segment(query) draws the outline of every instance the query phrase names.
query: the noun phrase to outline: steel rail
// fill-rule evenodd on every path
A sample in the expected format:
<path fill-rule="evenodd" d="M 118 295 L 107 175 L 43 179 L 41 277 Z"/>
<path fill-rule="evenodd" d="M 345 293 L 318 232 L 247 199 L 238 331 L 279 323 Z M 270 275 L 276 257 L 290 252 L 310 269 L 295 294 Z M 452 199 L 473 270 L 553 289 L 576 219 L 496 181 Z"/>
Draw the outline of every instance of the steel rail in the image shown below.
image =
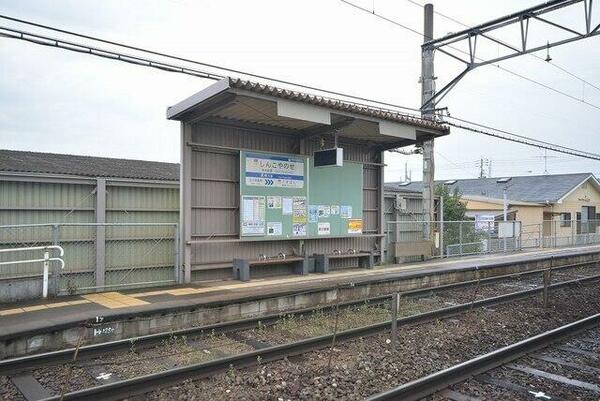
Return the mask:
<path fill-rule="evenodd" d="M 77 351 L 79 360 L 89 358 L 111 352 L 128 349 L 133 345 L 137 347 L 147 347 L 172 337 L 201 335 L 205 333 L 227 333 L 256 328 L 260 324 L 265 326 L 274 324 L 284 316 L 292 315 L 303 316 L 311 314 L 316 310 L 331 310 L 335 308 L 334 304 L 293 310 L 265 316 L 260 316 L 219 323 L 152 334 L 107 342 L 82 346 Z M 39 367 L 71 361 L 76 348 L 68 348 L 62 350 L 47 352 L 8 359 L 0 360 L 0 376 Z M 424 294 L 465 287 L 478 284 L 488 284 L 513 278 L 541 273 L 546 269 L 537 269 L 524 272 L 520 272 L 503 275 L 436 286 L 401 292 L 403 298 L 414 298 Z M 338 303 L 338 307 L 345 308 L 360 305 L 367 305 L 388 300 L 392 294 L 386 294 L 378 296 L 342 302 Z M 598 259 L 590 261 L 563 265 L 550 268 L 553 271 L 569 269 L 599 263 Z"/>
<path fill-rule="evenodd" d="M 73 400 L 117 400 L 138 395 L 191 378 L 203 378 L 213 376 L 231 369 L 239 369 L 254 366 L 260 363 L 271 362 L 325 348 L 331 345 L 333 334 L 330 334 L 281 345 L 273 346 L 233 356 L 177 368 L 94 387 L 76 391 L 62 395 L 46 398 L 45 401 Z M 543 291 L 544 287 L 536 288 L 449 307 L 403 318 L 397 320 L 398 326 L 421 323 L 451 317 L 474 308 L 495 305 L 525 298 Z M 336 340 L 341 342 L 362 337 L 371 336 L 390 329 L 391 321 L 384 322 L 343 331 L 336 334 Z M 588 282 L 600 279 L 600 274 L 590 277 L 553 284 L 549 288 L 556 289 Z"/>
<path fill-rule="evenodd" d="M 468 379 L 473 376 L 486 372 L 532 352 L 548 346 L 560 340 L 596 326 L 600 323 L 600 313 L 599 313 L 529 338 L 456 365 L 402 385 L 382 393 L 369 397 L 366 401 L 389 401 L 393 400 L 412 401 L 419 400 L 433 394 L 450 386 Z"/>

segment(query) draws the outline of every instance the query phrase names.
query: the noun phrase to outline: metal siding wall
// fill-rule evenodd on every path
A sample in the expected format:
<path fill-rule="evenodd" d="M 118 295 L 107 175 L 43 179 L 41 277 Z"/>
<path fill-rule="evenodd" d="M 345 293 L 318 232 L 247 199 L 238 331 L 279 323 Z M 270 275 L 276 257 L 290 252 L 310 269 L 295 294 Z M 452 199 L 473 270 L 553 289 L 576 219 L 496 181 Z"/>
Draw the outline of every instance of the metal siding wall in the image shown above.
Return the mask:
<path fill-rule="evenodd" d="M 300 254 L 301 241 L 304 241 L 305 253 L 311 255 L 315 253 L 330 253 L 337 249 L 343 251 L 350 249 L 363 250 L 375 249 L 376 238 L 350 238 L 336 239 L 263 241 L 249 242 L 219 242 L 224 237 L 232 239 L 238 238 L 239 222 L 239 153 L 196 149 L 192 154 L 192 206 L 206 206 L 201 209 L 192 209 L 192 240 L 214 239 L 214 243 L 197 243 L 192 245 L 193 280 L 201 280 L 231 278 L 232 258 L 243 258 L 256 259 L 260 253 L 272 257 L 280 252 Z M 299 142 L 297 138 L 269 134 L 252 129 L 247 129 L 202 123 L 192 125 L 192 138 L 194 143 L 235 148 L 253 149 L 259 151 L 298 154 Z M 340 143 L 344 148 L 346 160 L 370 163 L 377 162 L 377 151 L 365 150 L 364 146 Z M 363 184 L 365 188 L 377 188 L 379 184 L 378 166 L 365 166 L 367 178 Z M 364 209 L 377 209 L 377 191 L 364 191 L 365 201 Z M 253 275 L 257 277 L 285 271 L 286 267 L 278 267 L 273 266 L 266 269 L 253 269 Z M 377 230 L 377 210 L 364 216 L 366 229 Z M 357 261 L 353 259 L 332 260 L 332 268 L 336 268 L 357 265 Z M 320 140 L 312 140 L 305 144 L 305 154 L 310 155 L 316 150 L 320 150 Z M 220 207 L 236 207 L 229 210 L 217 208 Z M 332 141 L 325 146 L 334 146 Z"/>

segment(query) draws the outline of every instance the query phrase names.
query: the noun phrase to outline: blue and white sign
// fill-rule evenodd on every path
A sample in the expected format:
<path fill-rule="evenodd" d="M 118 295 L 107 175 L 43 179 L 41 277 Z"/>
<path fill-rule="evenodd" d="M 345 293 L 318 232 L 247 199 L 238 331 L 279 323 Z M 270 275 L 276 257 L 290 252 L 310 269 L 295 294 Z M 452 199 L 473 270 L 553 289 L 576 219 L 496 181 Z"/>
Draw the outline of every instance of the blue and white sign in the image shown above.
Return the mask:
<path fill-rule="evenodd" d="M 246 153 L 245 180 L 246 185 L 251 186 L 291 188 L 304 188 L 304 160 L 292 157 L 277 155 L 273 155 L 258 153 Z"/>

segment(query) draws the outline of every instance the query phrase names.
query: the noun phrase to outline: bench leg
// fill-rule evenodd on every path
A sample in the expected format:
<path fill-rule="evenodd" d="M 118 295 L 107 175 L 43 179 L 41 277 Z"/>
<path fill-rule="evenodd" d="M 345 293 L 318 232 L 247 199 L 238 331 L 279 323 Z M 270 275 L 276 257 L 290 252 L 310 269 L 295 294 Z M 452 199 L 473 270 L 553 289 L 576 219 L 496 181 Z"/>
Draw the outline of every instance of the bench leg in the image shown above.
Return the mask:
<path fill-rule="evenodd" d="M 318 254 L 320 255 L 315 255 L 315 271 L 318 273 L 328 273 L 329 269 L 329 259 L 326 255 L 322 254 Z"/>
<path fill-rule="evenodd" d="M 369 269 L 373 268 L 374 264 L 374 256 L 372 252 L 370 255 L 359 258 L 359 264 L 361 268 L 365 268 Z"/>
<path fill-rule="evenodd" d="M 308 257 L 306 257 L 301 261 L 299 261 L 295 263 L 294 268 L 294 273 L 300 275 L 305 275 L 309 273 L 309 261 Z"/>
<path fill-rule="evenodd" d="M 249 263 L 247 259 L 233 259 L 233 278 L 238 280 L 245 281 L 245 282 L 250 281 L 250 274 Z"/>

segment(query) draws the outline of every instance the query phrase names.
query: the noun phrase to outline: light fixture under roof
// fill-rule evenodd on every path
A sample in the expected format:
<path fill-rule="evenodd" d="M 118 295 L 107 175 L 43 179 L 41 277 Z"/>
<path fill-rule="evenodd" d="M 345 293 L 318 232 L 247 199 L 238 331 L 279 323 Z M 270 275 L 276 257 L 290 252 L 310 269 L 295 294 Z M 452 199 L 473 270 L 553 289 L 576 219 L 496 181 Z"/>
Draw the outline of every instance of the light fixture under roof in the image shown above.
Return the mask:
<path fill-rule="evenodd" d="M 500 178 L 495 182 L 500 183 L 505 183 L 509 182 L 512 178 L 513 177 L 503 177 L 505 178 Z"/>
<path fill-rule="evenodd" d="M 407 186 L 412 182 L 408 181 L 405 181 L 407 182 L 403 182 L 396 184 L 399 186 Z"/>
<path fill-rule="evenodd" d="M 445 181 L 444 184 L 445 185 L 452 185 L 456 183 L 458 181 L 456 180 L 447 180 L 449 181 Z"/>

